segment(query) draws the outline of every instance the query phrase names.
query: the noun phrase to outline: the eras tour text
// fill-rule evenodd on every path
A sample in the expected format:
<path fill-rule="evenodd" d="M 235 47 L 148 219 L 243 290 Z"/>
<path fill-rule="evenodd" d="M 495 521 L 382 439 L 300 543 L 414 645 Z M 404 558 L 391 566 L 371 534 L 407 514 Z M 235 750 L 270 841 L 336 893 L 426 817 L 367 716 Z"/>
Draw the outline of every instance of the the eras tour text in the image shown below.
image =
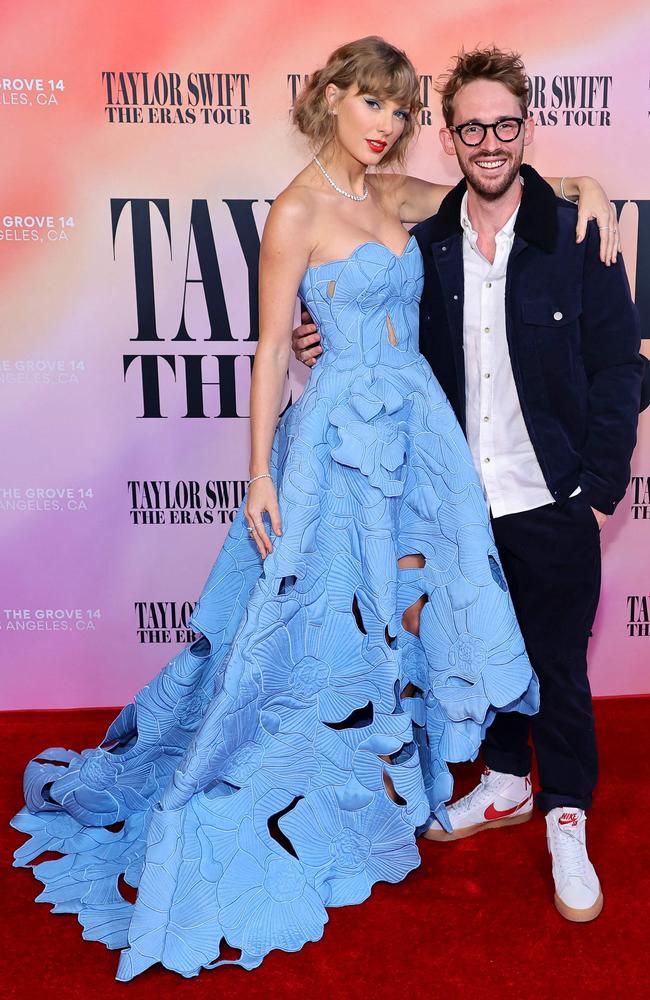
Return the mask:
<path fill-rule="evenodd" d="M 246 73 L 218 72 L 191 72 L 184 76 L 175 72 L 160 72 L 104 71 L 102 77 L 105 93 L 105 120 L 111 124 L 153 124 L 172 125 L 176 124 L 251 125 L 249 97 L 250 74 Z"/>
<path fill-rule="evenodd" d="M 174 525 L 231 524 L 243 500 L 246 489 L 246 480 L 209 480 L 201 482 L 197 480 L 129 480 L 128 485 L 130 504 L 130 517 L 133 524 L 169 524 Z"/>
<path fill-rule="evenodd" d="M 197 634 L 191 627 L 189 623 L 194 606 L 191 602 L 161 601 L 135 601 L 134 606 L 137 622 L 136 636 L 139 642 L 143 644 L 184 643 L 192 642 L 197 638 Z"/>

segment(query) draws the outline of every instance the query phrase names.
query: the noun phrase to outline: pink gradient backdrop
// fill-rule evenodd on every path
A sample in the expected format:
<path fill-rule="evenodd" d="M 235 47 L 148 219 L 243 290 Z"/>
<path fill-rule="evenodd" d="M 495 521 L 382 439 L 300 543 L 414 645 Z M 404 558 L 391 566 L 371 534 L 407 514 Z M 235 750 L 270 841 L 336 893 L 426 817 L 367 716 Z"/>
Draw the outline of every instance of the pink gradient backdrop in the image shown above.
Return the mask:
<path fill-rule="evenodd" d="M 648 82 L 645 58 L 650 19 L 646 3 L 548 1 L 537 9 L 521 4 L 457 0 L 450 10 L 419 0 L 407 5 L 332 0 L 322 8 L 290 2 L 232 4 L 197 1 L 188 9 L 160 0 L 106 5 L 69 2 L 29 2 L 0 14 L 4 78 L 65 80 L 56 105 L 15 105 L 5 97 L 0 109 L 5 143 L 0 165 L 2 217 L 30 214 L 75 217 L 67 242 L 0 240 L 1 402 L 5 439 L 0 486 L 0 527 L 3 562 L 0 609 L 4 708 L 122 705 L 175 653 L 178 644 L 141 645 L 137 640 L 134 601 L 195 601 L 224 537 L 225 526 L 134 526 L 129 519 L 127 480 L 238 480 L 247 474 L 248 422 L 244 419 L 185 420 L 168 378 L 166 420 L 142 420 L 135 376 L 123 379 L 122 354 L 137 353 L 132 249 L 129 219 L 121 219 L 113 258 L 110 198 L 169 198 L 173 257 L 158 216 L 153 223 L 156 306 L 161 337 L 173 337 L 181 314 L 191 199 L 208 199 L 234 339 L 244 343 L 205 344 L 205 308 L 199 291 L 189 286 L 187 315 L 196 344 L 155 344 L 159 353 L 249 353 L 247 269 L 224 199 L 255 199 L 254 216 L 261 233 L 267 205 L 307 159 L 303 142 L 290 131 L 287 74 L 311 72 L 341 41 L 376 32 L 406 49 L 420 72 L 435 77 L 459 47 L 491 42 L 523 51 L 529 73 L 550 79 L 557 74 L 612 76 L 609 127 L 540 127 L 529 159 L 544 174 L 596 174 L 614 199 L 650 199 L 647 153 Z M 603 590 L 591 652 L 591 683 L 596 694 L 648 692 L 648 637 L 627 637 L 627 597 L 648 594 L 647 546 L 650 521 L 632 519 L 628 495 L 603 534 Z M 101 71 L 249 72 L 251 125 L 114 125 L 105 120 Z M 409 162 L 410 173 L 455 183 L 454 164 L 439 151 L 437 101 L 431 94 L 432 125 L 423 128 Z M 13 502 L 32 488 L 92 490 L 85 510 L 10 510 Z M 57 385 L 18 381 L 22 361 L 83 361 L 78 380 Z M 84 627 L 55 630 L 12 626 L 41 610 L 81 612 Z M 623 247 L 632 286 L 636 266 L 637 210 L 632 203 L 622 211 Z M 642 416 L 632 474 L 650 476 L 650 419 Z M 293 392 L 299 392 L 304 374 L 296 368 L 290 376 Z"/>

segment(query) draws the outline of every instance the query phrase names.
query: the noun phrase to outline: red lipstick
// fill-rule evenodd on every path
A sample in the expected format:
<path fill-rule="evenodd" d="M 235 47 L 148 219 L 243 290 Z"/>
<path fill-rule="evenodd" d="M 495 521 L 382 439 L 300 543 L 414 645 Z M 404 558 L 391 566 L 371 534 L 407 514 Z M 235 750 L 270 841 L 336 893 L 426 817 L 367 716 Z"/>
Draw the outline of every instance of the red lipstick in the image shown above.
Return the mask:
<path fill-rule="evenodd" d="M 385 141 L 366 139 L 366 143 L 367 142 L 371 150 L 375 153 L 379 153 L 383 152 L 387 145 Z"/>

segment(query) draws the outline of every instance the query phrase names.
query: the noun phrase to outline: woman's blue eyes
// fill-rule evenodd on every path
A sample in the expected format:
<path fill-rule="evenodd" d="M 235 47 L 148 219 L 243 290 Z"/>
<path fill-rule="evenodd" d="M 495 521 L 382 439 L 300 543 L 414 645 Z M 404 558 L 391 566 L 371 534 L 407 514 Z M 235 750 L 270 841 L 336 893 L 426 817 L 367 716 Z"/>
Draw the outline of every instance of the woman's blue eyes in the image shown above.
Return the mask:
<path fill-rule="evenodd" d="M 373 107 L 379 108 L 379 102 L 373 99 L 367 98 L 363 98 L 368 106 Z M 394 113 L 403 120 L 406 120 L 408 117 L 408 112 L 399 110 Z"/>

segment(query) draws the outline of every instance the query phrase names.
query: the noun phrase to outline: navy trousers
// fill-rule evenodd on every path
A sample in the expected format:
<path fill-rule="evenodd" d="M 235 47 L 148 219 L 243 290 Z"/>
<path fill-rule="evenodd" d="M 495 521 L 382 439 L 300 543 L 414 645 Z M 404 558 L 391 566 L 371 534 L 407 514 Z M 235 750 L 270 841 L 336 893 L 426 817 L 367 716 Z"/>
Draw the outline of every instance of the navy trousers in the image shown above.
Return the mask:
<path fill-rule="evenodd" d="M 591 693 L 587 673 L 587 647 L 599 598 L 601 574 L 600 534 L 597 521 L 587 501 L 579 494 L 562 505 L 552 504 L 527 511 L 492 519 L 494 535 L 527 650 L 540 682 L 540 713 L 531 719 L 518 713 L 499 713 L 486 735 L 483 751 L 484 761 L 492 770 L 523 776 L 530 772 L 531 754 L 528 737 L 531 732 L 538 765 L 541 789 L 535 801 L 544 812 L 558 806 L 590 807 L 598 773 L 598 763 Z"/>

